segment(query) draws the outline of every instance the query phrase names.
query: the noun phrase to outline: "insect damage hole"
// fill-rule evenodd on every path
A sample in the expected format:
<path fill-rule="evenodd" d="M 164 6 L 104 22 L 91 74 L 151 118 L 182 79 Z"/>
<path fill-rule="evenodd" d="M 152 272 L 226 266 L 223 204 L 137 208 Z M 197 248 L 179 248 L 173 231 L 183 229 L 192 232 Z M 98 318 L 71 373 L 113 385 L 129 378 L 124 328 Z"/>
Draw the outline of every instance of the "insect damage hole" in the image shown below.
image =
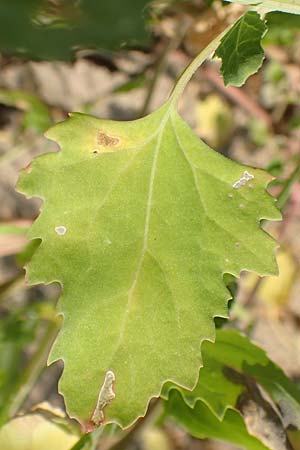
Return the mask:
<path fill-rule="evenodd" d="M 120 139 L 117 137 L 108 135 L 108 134 L 104 132 L 99 130 L 97 133 L 97 144 L 101 146 L 108 147 L 115 147 L 119 145 L 120 143 Z"/>
<path fill-rule="evenodd" d="M 55 231 L 57 234 L 62 236 L 63 235 L 67 232 L 67 228 L 64 226 L 57 226 L 56 228 L 55 226 Z"/>
<path fill-rule="evenodd" d="M 91 420 L 94 424 L 98 426 L 102 424 L 104 420 L 104 414 L 103 409 L 115 398 L 115 394 L 113 388 L 113 384 L 115 380 L 115 375 L 113 371 L 106 371 L 105 378 L 99 394 L 96 407 L 91 418 Z"/>

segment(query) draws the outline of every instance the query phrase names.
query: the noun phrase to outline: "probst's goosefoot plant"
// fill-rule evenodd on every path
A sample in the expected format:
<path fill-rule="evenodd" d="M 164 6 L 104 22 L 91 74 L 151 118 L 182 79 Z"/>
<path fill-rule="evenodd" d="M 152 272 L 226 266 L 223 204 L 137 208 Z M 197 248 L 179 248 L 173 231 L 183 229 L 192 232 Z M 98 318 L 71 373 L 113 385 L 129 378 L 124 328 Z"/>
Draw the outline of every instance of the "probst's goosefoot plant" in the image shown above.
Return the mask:
<path fill-rule="evenodd" d="M 30 284 L 59 282 L 62 289 L 57 311 L 62 318 L 61 329 L 50 353 L 49 363 L 62 359 L 65 366 L 58 387 L 64 397 L 68 414 L 80 422 L 84 431 L 88 432 L 109 423 L 115 423 L 126 429 L 146 414 L 151 399 L 161 396 L 164 407 L 163 417 L 172 417 L 196 437 L 228 440 L 248 449 L 291 448 L 286 430 L 300 427 L 300 393 L 279 367 L 270 361 L 264 352 L 237 331 L 228 329 L 215 330 L 214 317 L 228 317 L 228 302 L 231 296 L 225 282 L 227 274 L 238 278 L 242 270 L 253 271 L 261 275 L 276 274 L 275 240 L 261 228 L 261 220 L 280 220 L 281 215 L 274 198 L 265 190 L 272 177 L 262 170 L 241 165 L 215 152 L 197 137 L 177 112 L 178 101 L 191 77 L 200 65 L 212 55 L 222 58 L 222 73 L 226 84 L 242 85 L 249 75 L 257 71 L 264 58 L 261 41 L 267 30 L 266 13 L 275 10 L 299 14 L 298 2 L 252 1 L 250 7 L 240 19 L 209 44 L 184 71 L 166 102 L 156 111 L 138 120 L 123 122 L 97 119 L 84 114 L 72 113 L 69 119 L 56 125 L 47 132 L 47 137 L 57 142 L 62 150 L 38 157 L 21 175 L 17 189 L 28 197 L 37 196 L 43 200 L 42 211 L 30 230 L 29 237 L 41 241 L 26 269 Z M 253 404 L 269 429 L 268 435 L 245 419 Z"/>

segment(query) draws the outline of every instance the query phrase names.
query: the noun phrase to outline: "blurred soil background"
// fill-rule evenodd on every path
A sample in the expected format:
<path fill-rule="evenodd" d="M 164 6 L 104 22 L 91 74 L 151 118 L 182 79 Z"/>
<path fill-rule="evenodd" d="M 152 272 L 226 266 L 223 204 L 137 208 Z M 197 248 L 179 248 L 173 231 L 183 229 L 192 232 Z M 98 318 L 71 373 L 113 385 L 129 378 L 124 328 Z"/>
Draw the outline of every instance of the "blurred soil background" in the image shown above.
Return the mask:
<path fill-rule="evenodd" d="M 26 230 L 38 215 L 42 202 L 38 199 L 27 199 L 15 190 L 19 171 L 30 163 L 33 157 L 49 151 L 58 151 L 57 146 L 43 136 L 44 131 L 53 124 L 66 118 L 69 111 L 77 111 L 108 119 L 127 120 L 138 118 L 160 106 L 167 97 L 176 79 L 188 62 L 239 13 L 239 9 L 231 5 L 224 7 L 217 0 L 209 7 L 205 1 L 189 1 L 162 8 L 151 23 L 152 40 L 142 46 L 115 52 L 83 49 L 77 52 L 72 61 L 45 60 L 2 52 L 0 59 L 0 345 L 0 402 L 3 414 L 7 413 L 6 405 L 10 404 L 10 414 L 27 412 L 42 402 L 43 414 L 63 415 L 64 408 L 63 401 L 57 391 L 57 382 L 62 369 L 59 363 L 46 368 L 46 353 L 57 331 L 58 325 L 54 310 L 60 292 L 57 285 L 29 287 L 24 279 L 23 263 L 30 259 L 32 245 L 26 239 Z M 300 191 L 299 181 L 300 147 L 300 24 L 282 29 L 276 28 L 276 14 L 273 14 L 271 31 L 264 40 L 266 56 L 262 69 L 241 88 L 225 87 L 219 71 L 220 62 L 215 59 L 204 64 L 191 81 L 181 101 L 180 112 L 198 136 L 218 151 L 239 162 L 269 170 L 276 178 L 269 190 L 275 196 L 286 188 L 282 222 L 264 227 L 280 241 L 278 253 L 280 276 L 258 279 L 255 275 L 243 274 L 238 283 L 236 298 L 231 309 L 231 318 L 235 326 L 244 331 L 267 351 L 270 357 L 276 362 L 295 380 L 300 380 Z M 135 449 L 158 450 L 229 450 L 235 448 L 226 444 L 193 439 L 171 423 L 163 429 L 145 428 L 130 447 Z M 55 449 L 70 448 L 59 443 Z"/>

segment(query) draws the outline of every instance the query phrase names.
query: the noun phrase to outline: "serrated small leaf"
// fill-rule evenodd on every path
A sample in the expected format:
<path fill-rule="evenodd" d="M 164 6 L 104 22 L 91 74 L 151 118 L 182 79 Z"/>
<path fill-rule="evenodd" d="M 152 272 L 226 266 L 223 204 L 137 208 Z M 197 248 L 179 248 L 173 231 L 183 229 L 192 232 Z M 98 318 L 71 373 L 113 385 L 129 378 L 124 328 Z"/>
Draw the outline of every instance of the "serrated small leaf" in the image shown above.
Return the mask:
<path fill-rule="evenodd" d="M 199 439 L 214 439 L 228 442 L 237 445 L 241 448 L 249 450 L 271 450 L 267 447 L 255 437 L 249 433 L 242 417 L 238 411 L 231 409 L 226 410 L 223 420 L 218 419 L 203 401 L 198 401 L 193 408 L 187 405 L 178 391 L 174 390 L 170 394 L 170 398 L 165 406 L 165 414 L 173 418 L 193 436 Z"/>
<path fill-rule="evenodd" d="M 182 395 L 190 407 L 193 407 L 198 400 L 202 401 L 221 419 L 224 417 L 226 409 L 230 407 L 235 407 L 237 400 L 243 389 L 242 385 L 234 383 L 225 376 L 224 367 L 228 367 L 241 372 L 245 361 L 251 364 L 267 364 L 267 360 L 263 351 L 257 348 L 246 338 L 242 336 L 235 330 L 216 330 L 216 343 L 204 342 L 202 346 L 203 367 L 200 369 L 199 380 L 193 391 L 185 390 L 181 390 Z M 164 396 L 166 397 L 169 390 L 177 387 L 169 383 L 164 386 Z"/>
<path fill-rule="evenodd" d="M 240 394 L 245 391 L 245 386 L 228 377 L 228 368 L 242 375 L 251 376 L 270 396 L 281 412 L 281 420 L 286 428 L 290 425 L 300 429 L 300 391 L 276 364 L 269 359 L 264 350 L 255 345 L 246 337 L 235 330 L 216 330 L 216 343 L 206 342 L 202 344 L 203 366 L 200 370 L 199 380 L 193 391 L 185 390 L 168 383 L 164 387 L 164 398 L 168 398 L 168 392 L 174 389 L 180 391 L 185 401 L 189 407 L 194 407 L 198 401 L 204 402 L 219 419 L 223 421 L 227 408 L 236 408 Z"/>
<path fill-rule="evenodd" d="M 246 12 L 226 34 L 222 39 L 220 45 L 214 54 L 222 59 L 221 71 L 224 79 L 225 85 L 231 85 L 240 86 L 244 84 L 248 77 L 256 72 L 261 67 L 264 57 L 264 52 L 261 46 L 261 41 L 267 29 L 266 25 L 260 18 L 258 12 Z"/>
<path fill-rule="evenodd" d="M 201 363 L 200 344 L 204 339 L 214 340 L 214 316 L 226 316 L 229 294 L 223 282 L 223 272 L 238 276 L 241 270 L 255 271 L 264 274 L 276 273 L 277 269 L 274 254 L 275 242 L 260 227 L 260 219 L 280 219 L 280 214 L 274 205 L 274 199 L 264 190 L 271 178 L 265 172 L 238 164 L 216 153 L 196 137 L 177 112 L 171 98 L 163 107 L 143 119 L 122 123 L 75 114 L 49 131 L 48 136 L 60 144 L 62 151 L 38 157 L 22 175 L 18 188 L 29 196 L 40 196 L 44 201 L 43 210 L 30 231 L 30 239 L 38 238 L 42 241 L 29 266 L 28 276 L 31 283 L 49 283 L 58 280 L 64 289 L 58 307 L 64 318 L 64 324 L 52 351 L 50 361 L 64 360 L 64 370 L 60 383 L 69 414 L 84 423 L 89 423 L 94 414 L 99 392 L 101 405 L 112 387 L 102 385 L 109 371 L 113 371 L 115 398 L 105 408 L 106 421 L 128 426 L 145 412 L 150 398 L 159 395 L 164 382 L 169 379 L 190 389 L 195 385 Z"/>

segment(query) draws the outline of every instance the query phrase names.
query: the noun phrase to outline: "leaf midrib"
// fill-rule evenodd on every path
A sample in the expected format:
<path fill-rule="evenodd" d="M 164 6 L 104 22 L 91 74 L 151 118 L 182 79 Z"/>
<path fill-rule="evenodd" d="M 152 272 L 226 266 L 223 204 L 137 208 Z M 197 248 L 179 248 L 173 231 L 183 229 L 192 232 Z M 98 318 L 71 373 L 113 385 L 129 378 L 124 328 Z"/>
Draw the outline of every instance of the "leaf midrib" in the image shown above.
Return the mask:
<path fill-rule="evenodd" d="M 122 343 L 129 314 L 133 296 L 138 280 L 142 267 L 148 244 L 148 238 L 152 205 L 153 192 L 155 180 L 155 175 L 157 166 L 157 162 L 161 145 L 162 138 L 165 127 L 170 116 L 172 112 L 172 104 L 167 110 L 164 117 L 162 122 L 157 132 L 153 138 L 157 137 L 157 142 L 154 153 L 150 176 L 149 185 L 148 195 L 145 219 L 144 232 L 143 243 L 140 256 L 130 289 L 128 291 L 128 298 L 125 311 L 125 314 L 121 325 L 120 334 L 112 360 L 117 353 Z M 150 138 L 147 143 L 151 142 Z"/>

